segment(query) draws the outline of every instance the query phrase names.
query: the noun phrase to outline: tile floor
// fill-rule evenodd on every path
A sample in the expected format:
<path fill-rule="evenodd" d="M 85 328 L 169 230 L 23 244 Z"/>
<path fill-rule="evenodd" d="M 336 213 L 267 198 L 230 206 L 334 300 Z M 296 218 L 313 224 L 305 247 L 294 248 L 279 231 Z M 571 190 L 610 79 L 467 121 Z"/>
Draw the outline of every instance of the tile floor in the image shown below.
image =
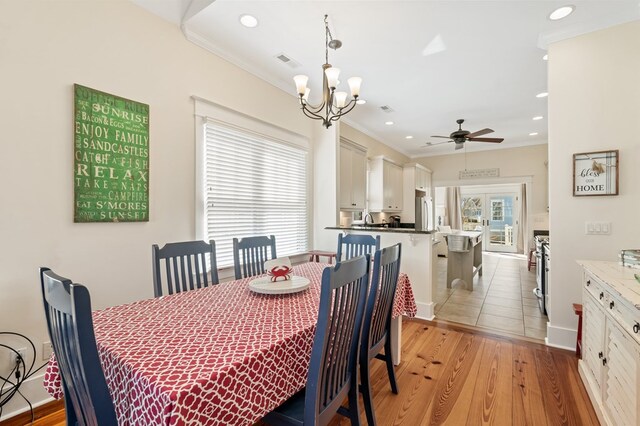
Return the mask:
<path fill-rule="evenodd" d="M 483 277 L 474 276 L 474 291 L 468 291 L 461 287 L 446 288 L 447 258 L 437 258 L 438 277 L 433 296 L 436 303 L 435 313 L 437 318 L 479 327 L 487 328 L 543 340 L 546 336 L 547 317 L 541 313 L 532 290 L 536 287 L 535 268 L 528 272 L 526 256 L 484 252 L 483 257 Z"/>

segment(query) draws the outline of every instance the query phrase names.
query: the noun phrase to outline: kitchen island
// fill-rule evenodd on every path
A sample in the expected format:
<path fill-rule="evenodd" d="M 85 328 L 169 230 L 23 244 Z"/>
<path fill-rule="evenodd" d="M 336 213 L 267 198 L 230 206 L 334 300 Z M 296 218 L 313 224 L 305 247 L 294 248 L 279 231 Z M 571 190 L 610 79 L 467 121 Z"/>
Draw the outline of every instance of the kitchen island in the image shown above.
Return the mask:
<path fill-rule="evenodd" d="M 363 233 L 381 236 L 381 249 L 399 243 L 403 244 L 400 264 L 400 271 L 406 273 L 410 280 L 417 307 L 417 318 L 432 320 L 434 316 L 434 304 L 432 296 L 432 288 L 435 281 L 434 254 L 433 245 L 438 243 L 433 241 L 433 231 L 418 231 L 408 228 L 391 228 L 354 226 L 350 227 L 328 227 L 324 229 L 336 231 L 335 241 L 337 246 L 338 232 L 348 233 Z M 401 321 L 399 320 L 392 325 L 392 332 L 395 336 L 401 329 Z M 393 349 L 393 358 L 396 365 L 400 359 L 400 347 Z M 401 343 L 399 339 L 392 338 L 392 342 Z"/>
<path fill-rule="evenodd" d="M 442 233 L 447 240 L 448 250 L 447 273 L 447 280 L 446 284 L 447 288 L 452 288 L 452 285 L 461 284 L 467 291 L 473 291 L 473 278 L 476 273 L 482 277 L 482 231 L 461 231 L 457 230 L 449 233 Z"/>

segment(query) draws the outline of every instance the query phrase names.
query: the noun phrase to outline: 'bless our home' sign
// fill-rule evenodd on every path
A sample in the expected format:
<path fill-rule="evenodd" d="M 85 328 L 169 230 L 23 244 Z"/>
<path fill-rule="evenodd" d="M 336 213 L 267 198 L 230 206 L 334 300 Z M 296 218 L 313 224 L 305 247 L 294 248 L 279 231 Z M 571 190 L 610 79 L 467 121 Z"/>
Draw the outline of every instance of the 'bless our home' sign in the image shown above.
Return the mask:
<path fill-rule="evenodd" d="M 573 196 L 579 196 L 608 195 L 618 195 L 619 157 L 619 153 L 617 149 L 610 151 L 605 151 L 574 154 L 573 187 Z"/>

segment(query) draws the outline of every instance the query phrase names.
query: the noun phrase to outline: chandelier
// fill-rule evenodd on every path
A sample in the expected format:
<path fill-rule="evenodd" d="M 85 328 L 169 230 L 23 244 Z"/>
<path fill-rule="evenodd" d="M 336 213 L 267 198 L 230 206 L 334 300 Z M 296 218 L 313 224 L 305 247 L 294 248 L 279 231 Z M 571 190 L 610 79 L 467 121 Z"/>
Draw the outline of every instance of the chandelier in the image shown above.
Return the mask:
<path fill-rule="evenodd" d="M 359 94 L 362 81 L 361 77 L 352 77 L 348 79 L 348 84 L 350 88 L 352 99 L 347 103 L 347 93 L 340 91 L 336 92 L 336 88 L 339 83 L 338 79 L 340 70 L 331 66 L 328 62 L 328 48 L 336 50 L 342 46 L 342 42 L 337 39 L 333 39 L 328 24 L 328 15 L 324 15 L 325 31 L 325 64 L 322 66 L 323 70 L 323 90 L 322 101 L 320 105 L 316 106 L 311 105 L 308 101 L 310 90 L 307 86 L 308 78 L 306 75 L 299 75 L 293 76 L 303 113 L 308 117 L 313 119 L 322 120 L 324 126 L 328 129 L 332 124 L 332 122 L 339 120 L 342 116 L 348 113 L 355 107 Z"/>

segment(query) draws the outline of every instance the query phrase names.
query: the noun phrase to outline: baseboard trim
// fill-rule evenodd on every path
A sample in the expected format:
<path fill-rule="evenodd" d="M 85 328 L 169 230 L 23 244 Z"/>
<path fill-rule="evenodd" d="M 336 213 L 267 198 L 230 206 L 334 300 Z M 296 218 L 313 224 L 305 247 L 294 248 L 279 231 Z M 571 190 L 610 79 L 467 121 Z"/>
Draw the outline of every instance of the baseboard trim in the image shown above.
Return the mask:
<path fill-rule="evenodd" d="M 34 421 L 61 411 L 64 415 L 64 400 L 53 400 L 34 408 Z M 31 413 L 28 409 L 26 412 L 23 412 L 5 420 L 0 421 L 0 426 L 21 426 L 31 424 Z M 64 417 L 62 417 L 62 421 L 64 421 Z"/>
<path fill-rule="evenodd" d="M 435 317 L 434 312 L 434 308 L 435 304 L 433 302 L 427 303 L 420 302 L 416 302 L 417 309 L 416 318 L 427 320 L 433 320 Z"/>
<path fill-rule="evenodd" d="M 577 335 L 577 330 L 562 327 L 554 326 L 549 321 L 547 324 L 547 336 L 545 341 L 548 346 L 569 350 L 575 350 L 576 341 Z"/>

